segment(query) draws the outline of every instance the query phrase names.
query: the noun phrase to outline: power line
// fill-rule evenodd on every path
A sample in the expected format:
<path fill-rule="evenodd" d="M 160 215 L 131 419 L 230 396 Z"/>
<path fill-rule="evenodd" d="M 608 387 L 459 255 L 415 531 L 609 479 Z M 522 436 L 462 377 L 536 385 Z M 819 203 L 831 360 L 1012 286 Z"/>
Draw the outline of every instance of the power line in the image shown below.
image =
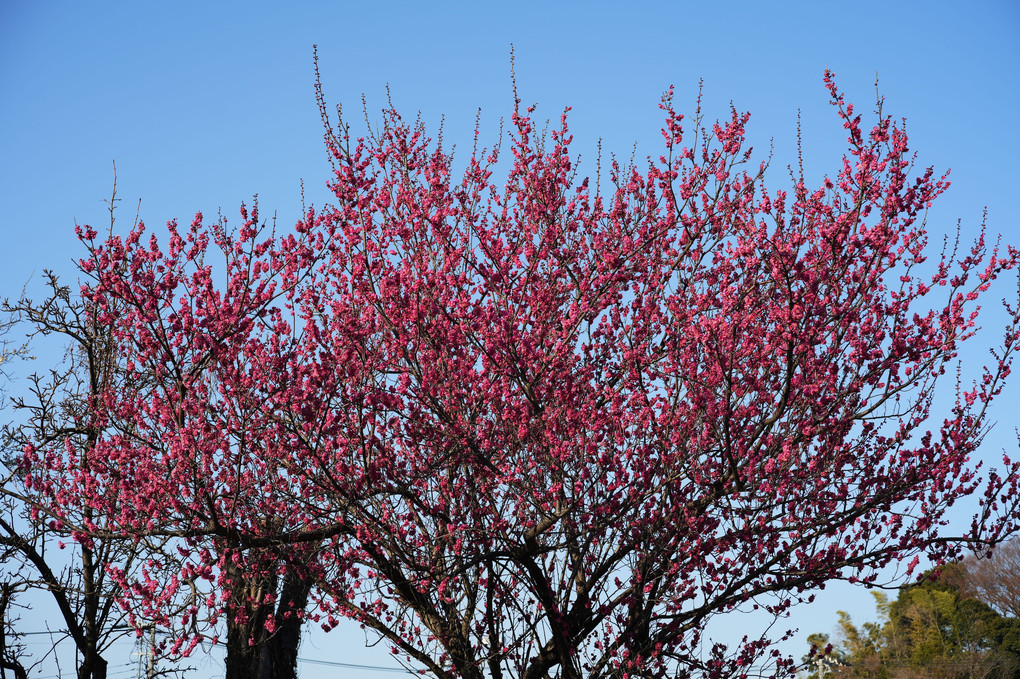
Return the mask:
<path fill-rule="evenodd" d="M 108 665 L 108 676 L 115 675 L 125 672 L 132 672 L 134 663 L 129 663 L 113 665 Z M 35 679 L 61 679 L 62 675 L 47 675 Z M 121 669 L 126 667 L 128 669 Z"/>
<path fill-rule="evenodd" d="M 313 659 L 298 657 L 297 661 L 317 665 L 379 671 L 407 674 L 419 674 L 421 673 L 401 668 L 368 665 Z"/>
<path fill-rule="evenodd" d="M 55 630 L 51 631 L 36 631 L 22 632 L 20 631 L 13 633 L 13 636 L 20 636 L 43 635 L 49 635 L 53 634 L 66 635 L 70 634 L 70 632 L 66 630 Z"/>
<path fill-rule="evenodd" d="M 401 668 L 389 667 L 340 662 L 298 657 L 297 660 L 308 664 L 337 667 L 375 671 L 416 675 L 421 673 Z M 18 632 L 17 634 L 22 636 L 39 635 L 65 635 L 69 633 L 65 630 L 55 630 L 53 631 L 38 631 Z"/>

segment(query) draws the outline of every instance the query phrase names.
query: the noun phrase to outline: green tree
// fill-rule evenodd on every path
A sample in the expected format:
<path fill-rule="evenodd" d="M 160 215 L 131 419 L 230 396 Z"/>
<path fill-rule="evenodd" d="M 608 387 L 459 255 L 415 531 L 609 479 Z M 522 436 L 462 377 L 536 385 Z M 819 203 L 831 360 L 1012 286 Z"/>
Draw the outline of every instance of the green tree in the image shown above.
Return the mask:
<path fill-rule="evenodd" d="M 828 677 L 857 677 L 871 679 L 1003 679 L 1016 676 L 1020 670 L 1020 620 L 1001 615 L 984 602 L 961 595 L 961 585 L 965 582 L 966 572 L 960 564 L 953 564 L 944 568 L 938 579 L 928 579 L 900 590 L 896 600 L 890 601 L 884 593 L 874 592 L 878 620 L 856 626 L 846 612 L 838 611 L 837 640 L 825 654 L 829 639 L 826 634 L 813 634 L 807 639 L 813 650 L 805 659 L 809 679 Z"/>

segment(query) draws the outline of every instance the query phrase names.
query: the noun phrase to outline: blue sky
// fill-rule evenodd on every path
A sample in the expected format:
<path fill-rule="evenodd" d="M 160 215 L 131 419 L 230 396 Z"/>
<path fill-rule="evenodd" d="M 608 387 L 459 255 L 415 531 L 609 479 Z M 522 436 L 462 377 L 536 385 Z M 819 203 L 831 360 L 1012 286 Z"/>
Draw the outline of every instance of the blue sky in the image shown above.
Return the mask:
<path fill-rule="evenodd" d="M 473 2 L 283 3 L 79 3 L 0 0 L 0 271 L 0 295 L 16 295 L 26 283 L 37 295 L 43 267 L 74 277 L 73 261 L 83 253 L 73 235 L 74 223 L 104 225 L 115 159 L 123 229 L 130 225 L 139 198 L 142 218 L 153 228 L 173 217 L 188 222 L 196 211 L 236 217 L 238 205 L 257 192 L 264 215 L 277 214 L 282 227 L 294 222 L 300 211 L 300 180 L 311 203 L 325 202 L 328 169 L 313 91 L 312 45 L 317 42 L 326 95 L 360 124 L 361 95 L 367 96 L 369 117 L 376 121 L 389 84 L 397 109 L 434 125 L 445 114 L 445 139 L 469 144 L 477 109 L 482 108 L 482 138 L 492 140 L 512 103 L 508 50 L 514 44 L 518 86 L 524 102 L 538 102 L 538 115 L 554 118 L 569 104 L 576 151 L 593 160 L 596 142 L 621 155 L 658 153 L 659 95 L 673 83 L 678 109 L 691 111 L 701 78 L 709 116 L 724 114 L 730 104 L 751 111 L 750 136 L 760 150 L 775 142 L 773 186 L 782 185 L 784 165 L 794 160 L 797 111 L 801 111 L 807 172 L 815 178 L 836 167 L 844 138 L 822 85 L 822 71 L 831 67 L 848 99 L 871 111 L 877 74 L 889 114 L 904 116 L 920 165 L 952 170 L 953 186 L 928 217 L 934 235 L 952 232 L 959 218 L 965 233 L 973 234 L 987 205 L 990 231 L 1020 242 L 1015 203 L 1020 183 L 1017 73 L 1020 66 L 1020 4 L 1008 1 L 942 2 L 637 2 Z M 859 619 L 872 613 L 871 599 L 859 590 L 836 587 L 789 623 L 805 633 L 832 628 L 837 607 L 849 610 Z M 382 649 L 363 650 L 363 637 L 337 632 L 306 643 L 302 657 L 390 665 Z M 1011 432 L 1015 408 L 998 407 L 999 427 L 987 443 L 987 457 L 1016 444 Z M 302 677 L 329 676 L 329 668 L 306 665 Z"/>

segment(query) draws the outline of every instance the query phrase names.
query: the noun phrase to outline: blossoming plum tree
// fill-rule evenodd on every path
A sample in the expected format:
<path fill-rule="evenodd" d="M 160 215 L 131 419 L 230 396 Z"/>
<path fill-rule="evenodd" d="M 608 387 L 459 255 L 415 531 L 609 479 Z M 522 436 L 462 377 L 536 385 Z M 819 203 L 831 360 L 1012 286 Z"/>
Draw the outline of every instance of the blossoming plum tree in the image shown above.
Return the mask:
<path fill-rule="evenodd" d="M 59 510 L 85 503 L 128 534 L 175 538 L 176 558 L 151 562 L 144 579 L 126 583 L 130 610 L 179 631 L 178 652 L 211 632 L 195 624 L 201 609 L 234 616 L 275 595 L 243 592 L 237 572 L 291 573 L 315 584 L 312 609 L 294 606 L 259 622 L 269 633 L 288 616 L 313 618 L 329 628 L 350 617 L 384 638 L 400 658 L 438 677 L 728 677 L 766 659 L 779 674 L 792 671 L 766 630 L 727 648 L 706 636 L 708 622 L 729 611 L 758 609 L 771 621 L 833 579 L 872 584 L 886 565 L 956 557 L 966 543 L 995 543 L 1017 529 L 1017 464 L 979 478 L 972 456 L 986 429 L 987 408 L 1009 371 L 1020 315 L 1013 305 L 996 359 L 938 420 L 932 410 L 936 385 L 976 330 L 977 301 L 999 275 L 1016 267 L 1018 251 L 977 241 L 927 264 L 926 210 L 949 184 L 928 169 L 914 177 L 905 132 L 881 111 L 869 130 L 826 75 L 833 105 L 848 135 L 848 153 L 817 189 L 795 175 L 790 191 L 767 189 L 765 164 L 753 165 L 745 137 L 746 113 L 703 128 L 700 108 L 689 135 L 668 94 L 663 100 L 665 150 L 643 170 L 612 164 L 610 191 L 577 177 L 565 114 L 551 136 L 535 132 L 531 109 L 514 108 L 509 148 L 475 149 L 459 171 L 450 152 L 388 109 L 379 128 L 357 139 L 321 105 L 333 165 L 335 205 L 307 211 L 291 233 L 268 232 L 255 210 L 244 209 L 238 231 L 197 217 L 188 229 L 172 223 L 163 242 L 140 227 L 121 240 L 83 229 L 88 295 L 114 330 L 125 379 L 95 401 L 97 412 L 133 419 L 133 436 L 104 438 L 87 457 L 55 447 L 27 450 L 25 465 Z M 966 535 L 946 535 L 946 509 L 975 492 L 982 507 Z M 502 182 L 494 179 L 501 160 L 512 161 Z M 191 600 L 183 621 L 166 615 Z"/>

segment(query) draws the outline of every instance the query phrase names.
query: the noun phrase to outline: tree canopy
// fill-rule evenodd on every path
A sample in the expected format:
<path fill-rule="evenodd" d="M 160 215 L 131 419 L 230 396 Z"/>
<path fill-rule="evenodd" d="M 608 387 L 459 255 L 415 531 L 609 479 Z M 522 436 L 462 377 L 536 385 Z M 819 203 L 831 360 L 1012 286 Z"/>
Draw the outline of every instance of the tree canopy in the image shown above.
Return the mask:
<path fill-rule="evenodd" d="M 932 412 L 936 386 L 976 331 L 977 306 L 997 277 L 1017 267 L 1018 251 L 978 239 L 930 257 L 923 215 L 948 184 L 930 168 L 915 173 L 906 134 L 879 106 L 874 123 L 867 126 L 826 75 L 835 117 L 847 136 L 847 151 L 816 188 L 795 173 L 786 190 L 766 185 L 767 161 L 754 162 L 746 141 L 747 113 L 707 125 L 699 109 L 689 122 L 664 98 L 663 154 L 643 167 L 609 164 L 610 187 L 579 177 L 565 113 L 549 135 L 537 131 L 532 109 L 514 106 L 510 137 L 455 163 L 452 151 L 388 108 L 379 126 L 358 137 L 329 115 L 320 92 L 335 203 L 306 211 L 292 230 L 276 233 L 261 220 L 257 205 L 242 208 L 239 228 L 202 218 L 149 236 L 144 225 L 106 239 L 84 226 L 83 295 L 115 343 L 119 367 L 89 403 L 102 438 L 89 447 L 37 442 L 22 457 L 27 482 L 62 522 L 89 515 L 73 528 L 82 541 L 112 534 L 169 540 L 136 577 L 121 573 L 122 601 L 136 623 L 151 622 L 174 632 L 165 651 L 184 654 L 215 634 L 223 617 L 257 637 L 299 616 L 332 628 L 342 616 L 356 620 L 390 644 L 398 658 L 439 678 L 722 677 L 763 662 L 786 674 L 795 664 L 777 652 L 767 626 L 728 647 L 706 636 L 708 622 L 734 610 L 757 610 L 774 621 L 834 578 L 871 584 L 886 565 L 955 558 L 964 543 L 993 543 L 1017 529 L 1017 464 L 980 479 L 972 456 L 985 432 L 988 404 L 1000 393 L 1016 346 L 1020 309 L 1012 304 L 996 359 L 946 412 Z M 971 531 L 946 534 L 946 509 L 975 492 L 982 504 Z M 313 582 L 309 607 L 251 583 Z"/>
<path fill-rule="evenodd" d="M 975 676 L 990 679 L 1007 679 L 1020 673 L 1020 619 L 1002 616 L 986 603 L 966 595 L 968 572 L 959 564 L 951 564 L 942 571 L 937 580 L 927 580 L 901 589 L 896 599 L 891 601 L 884 593 L 874 591 L 878 620 L 856 627 L 846 612 L 838 612 L 838 636 L 830 654 L 823 658 L 806 658 L 813 670 L 808 676 L 813 679 L 823 676 L 836 677 L 866 677 L 870 679 L 968 679 Z M 813 634 L 808 643 L 823 651 L 829 644 L 828 634 Z"/>

